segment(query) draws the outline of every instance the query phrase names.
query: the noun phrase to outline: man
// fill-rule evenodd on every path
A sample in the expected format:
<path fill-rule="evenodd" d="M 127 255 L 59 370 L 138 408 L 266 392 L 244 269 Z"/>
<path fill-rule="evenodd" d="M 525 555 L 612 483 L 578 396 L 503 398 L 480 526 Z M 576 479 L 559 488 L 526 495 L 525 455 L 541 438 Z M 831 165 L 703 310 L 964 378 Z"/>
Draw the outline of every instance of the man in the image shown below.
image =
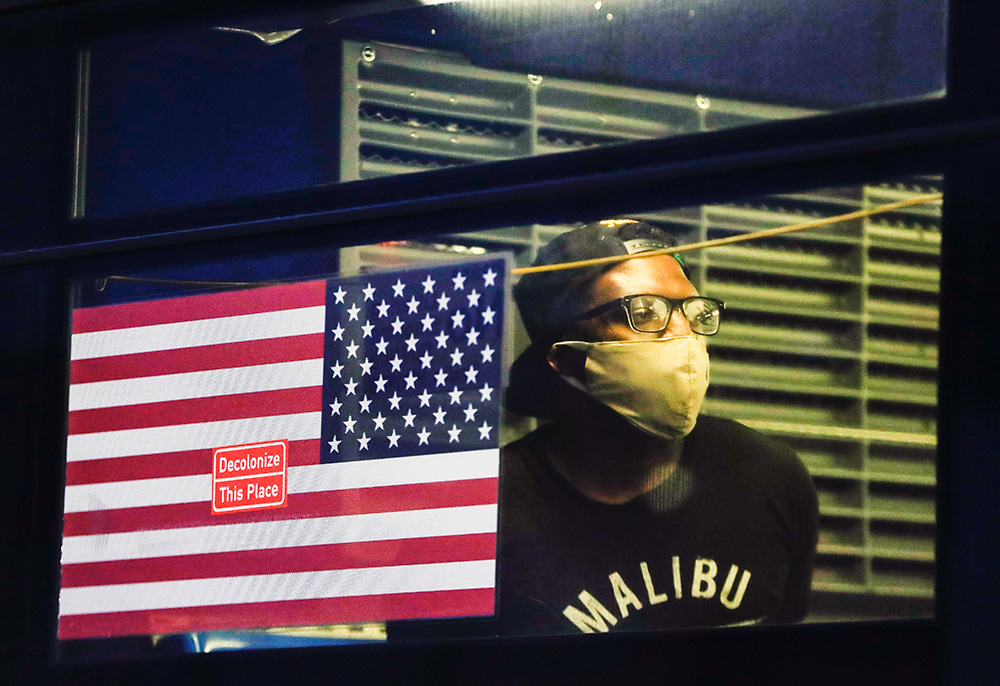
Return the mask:
<path fill-rule="evenodd" d="M 503 449 L 501 478 L 499 615 L 502 631 L 514 633 L 572 633 L 799 621 L 806 614 L 817 533 L 818 507 L 812 479 L 789 447 L 729 420 L 698 415 L 709 379 L 706 337 L 718 332 L 723 303 L 699 296 L 678 257 L 657 255 L 523 276 L 513 291 L 532 344 L 513 366 L 506 405 L 513 411 L 554 420 Z M 631 220 L 595 222 L 558 237 L 540 251 L 536 266 L 643 253 L 676 245 L 672 238 L 647 223 Z"/>

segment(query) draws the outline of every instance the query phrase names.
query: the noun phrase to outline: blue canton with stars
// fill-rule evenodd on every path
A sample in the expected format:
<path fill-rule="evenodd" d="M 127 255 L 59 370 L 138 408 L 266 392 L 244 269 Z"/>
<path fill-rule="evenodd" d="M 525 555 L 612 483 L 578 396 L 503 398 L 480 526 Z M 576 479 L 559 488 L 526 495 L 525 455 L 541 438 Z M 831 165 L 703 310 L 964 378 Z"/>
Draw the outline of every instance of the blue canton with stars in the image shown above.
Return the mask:
<path fill-rule="evenodd" d="M 500 399 L 505 260 L 493 259 L 480 261 L 330 280 L 327 287 L 321 462 L 337 462 L 499 447 Z"/>

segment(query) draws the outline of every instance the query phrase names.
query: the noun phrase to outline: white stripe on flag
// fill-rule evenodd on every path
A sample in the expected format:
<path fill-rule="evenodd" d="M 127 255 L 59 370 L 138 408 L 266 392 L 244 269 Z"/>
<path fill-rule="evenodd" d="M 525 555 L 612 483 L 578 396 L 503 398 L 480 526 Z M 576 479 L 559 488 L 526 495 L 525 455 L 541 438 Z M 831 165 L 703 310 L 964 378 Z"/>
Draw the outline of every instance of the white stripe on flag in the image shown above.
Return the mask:
<path fill-rule="evenodd" d="M 290 336 L 323 332 L 325 325 L 325 305 L 304 308 L 173 323 L 73 334 L 71 345 L 71 360 L 77 360 L 174 349 L 189 347 L 265 339 L 277 336 Z"/>
<path fill-rule="evenodd" d="M 63 542 L 62 564 L 69 564 L 280 548 L 346 543 L 496 532 L 497 508 L 496 504 L 397 512 L 378 513 L 250 523 L 66 537 Z"/>
<path fill-rule="evenodd" d="M 497 477 L 499 469 L 499 449 L 486 449 L 476 451 L 400 457 L 293 467 L 288 468 L 288 493 L 292 494 Z M 195 475 L 67 486 L 63 511 L 69 513 L 211 501 L 211 473 Z M 205 470 L 212 469 L 209 462 Z"/>
<path fill-rule="evenodd" d="M 212 370 L 78 384 L 71 384 L 69 394 L 69 410 L 74 411 L 108 407 L 180 400 L 314 386 L 322 385 L 323 358 Z"/>
<path fill-rule="evenodd" d="M 230 420 L 71 435 L 67 438 L 67 462 L 108 458 L 185 451 L 276 440 L 306 440 L 320 438 L 321 424 L 321 412 L 311 412 Z"/>
<path fill-rule="evenodd" d="M 499 448 L 348 462 L 333 464 L 310 465 L 290 469 L 288 486 L 290 494 L 335 490 L 487 478 L 497 477 L 499 473 Z"/>
<path fill-rule="evenodd" d="M 212 474 L 208 474 L 152 479 L 143 479 L 119 482 L 67 486 L 64 504 L 64 513 L 91 512 L 128 508 L 158 506 L 194 502 L 207 502 L 211 501 Z"/>
<path fill-rule="evenodd" d="M 62 589 L 59 604 L 61 616 L 113 612 L 266 602 L 467 589 L 493 588 L 496 561 L 490 560 L 469 561 L 341 570 L 335 570 L 126 584 Z"/>

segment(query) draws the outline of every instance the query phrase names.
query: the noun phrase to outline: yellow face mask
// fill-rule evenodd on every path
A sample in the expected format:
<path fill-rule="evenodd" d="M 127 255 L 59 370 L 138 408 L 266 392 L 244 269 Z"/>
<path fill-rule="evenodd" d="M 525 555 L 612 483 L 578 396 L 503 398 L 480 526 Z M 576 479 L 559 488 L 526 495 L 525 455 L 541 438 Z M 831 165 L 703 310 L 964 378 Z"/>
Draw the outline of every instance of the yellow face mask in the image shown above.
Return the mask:
<path fill-rule="evenodd" d="M 597 342 L 564 341 L 555 344 L 549 354 L 550 360 L 557 347 L 573 348 L 586 353 L 584 384 L 574 378 L 563 376 L 566 381 L 615 411 L 636 427 L 648 433 L 669 439 L 685 436 L 693 430 L 709 383 L 709 360 L 704 337 L 695 334 L 654 340 Z"/>

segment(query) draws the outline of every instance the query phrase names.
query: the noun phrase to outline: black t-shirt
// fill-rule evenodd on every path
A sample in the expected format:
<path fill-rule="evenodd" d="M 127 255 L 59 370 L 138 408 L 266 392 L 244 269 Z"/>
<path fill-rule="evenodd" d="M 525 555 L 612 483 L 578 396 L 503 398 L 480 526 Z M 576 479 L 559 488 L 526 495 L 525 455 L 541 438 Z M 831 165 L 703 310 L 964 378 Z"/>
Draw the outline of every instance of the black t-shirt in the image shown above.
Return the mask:
<path fill-rule="evenodd" d="M 543 449 L 554 427 L 548 425 L 505 447 L 502 452 L 498 610 L 502 633 L 568 633 L 798 621 L 806 614 L 817 535 L 818 507 L 812 479 L 790 447 L 729 420 L 702 416 L 686 440 L 676 472 L 655 490 L 620 506 L 593 501 L 574 490 L 552 467 Z"/>

